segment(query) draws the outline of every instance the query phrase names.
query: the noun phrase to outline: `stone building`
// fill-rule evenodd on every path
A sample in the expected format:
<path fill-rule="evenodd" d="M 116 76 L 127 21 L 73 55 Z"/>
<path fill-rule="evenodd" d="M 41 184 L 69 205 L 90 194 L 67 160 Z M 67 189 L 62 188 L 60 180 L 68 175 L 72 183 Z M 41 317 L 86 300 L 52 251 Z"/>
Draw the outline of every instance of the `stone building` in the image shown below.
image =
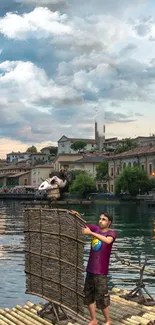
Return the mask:
<path fill-rule="evenodd" d="M 108 171 L 110 179 L 109 182 L 110 188 L 110 192 L 114 193 L 115 191 L 115 181 L 123 169 L 128 166 L 133 166 L 138 164 L 143 170 L 147 171 L 148 174 L 150 178 L 151 178 L 155 177 L 155 147 L 149 147 L 151 146 L 147 147 L 139 147 L 120 154 L 110 156 L 108 159 Z"/>

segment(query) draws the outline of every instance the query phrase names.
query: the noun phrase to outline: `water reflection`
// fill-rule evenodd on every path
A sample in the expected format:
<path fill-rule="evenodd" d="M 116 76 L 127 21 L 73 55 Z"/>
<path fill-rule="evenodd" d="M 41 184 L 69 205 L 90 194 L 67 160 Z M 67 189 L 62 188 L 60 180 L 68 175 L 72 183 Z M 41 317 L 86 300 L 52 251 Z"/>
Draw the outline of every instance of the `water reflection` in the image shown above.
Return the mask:
<path fill-rule="evenodd" d="M 109 279 L 109 286 L 123 287 L 131 289 L 139 277 L 139 271 L 124 265 L 116 261 L 115 254 L 116 253 L 122 258 L 129 260 L 134 264 L 138 264 L 138 254 L 142 252 L 143 259 L 148 256 L 147 268 L 155 269 L 154 263 L 155 253 L 154 237 L 155 235 L 155 211 L 144 206 L 141 208 L 133 204 L 128 205 L 115 205 L 117 206 L 109 205 L 105 206 L 101 205 L 80 207 L 76 206 L 70 206 L 70 208 L 78 211 L 84 214 L 84 218 L 91 223 L 97 223 L 101 211 L 107 211 L 112 213 L 114 217 L 113 227 L 118 231 L 118 237 L 115 243 L 111 260 Z M 13 201 L 0 201 L 0 275 L 1 279 L 0 290 L 0 308 L 11 307 L 17 304 L 23 304 L 29 299 L 34 302 L 40 301 L 42 299 L 32 296 L 25 295 L 25 284 L 24 261 L 24 236 L 23 232 L 24 226 L 23 213 L 19 202 Z M 155 297 L 155 279 L 149 274 L 145 274 L 146 284 L 151 294 Z M 85 248 L 84 263 L 86 266 L 90 245 L 90 238 L 87 238 Z"/>

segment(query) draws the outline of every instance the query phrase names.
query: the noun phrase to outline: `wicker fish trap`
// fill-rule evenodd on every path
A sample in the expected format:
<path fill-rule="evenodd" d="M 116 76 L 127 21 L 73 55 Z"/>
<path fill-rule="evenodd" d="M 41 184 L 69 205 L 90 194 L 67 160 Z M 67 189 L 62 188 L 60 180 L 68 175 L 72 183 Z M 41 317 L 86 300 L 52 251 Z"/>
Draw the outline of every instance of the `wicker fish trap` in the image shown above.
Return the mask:
<path fill-rule="evenodd" d="M 84 311 L 83 300 L 83 294 L 84 272 L 83 261 L 84 241 L 81 233 L 81 229 L 85 224 L 85 222 L 78 213 L 64 209 L 49 209 L 31 208 L 25 210 L 25 261 L 26 283 L 26 293 L 37 295 L 49 301 L 54 302 L 61 306 L 65 307 L 75 313 L 83 315 Z"/>

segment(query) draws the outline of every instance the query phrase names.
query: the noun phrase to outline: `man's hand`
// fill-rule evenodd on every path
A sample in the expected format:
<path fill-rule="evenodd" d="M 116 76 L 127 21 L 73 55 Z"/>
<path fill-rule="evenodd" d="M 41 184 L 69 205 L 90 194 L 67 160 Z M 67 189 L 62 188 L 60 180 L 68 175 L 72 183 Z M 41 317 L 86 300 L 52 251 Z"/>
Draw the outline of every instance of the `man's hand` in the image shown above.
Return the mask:
<path fill-rule="evenodd" d="M 92 231 L 88 228 L 90 227 L 84 227 L 86 228 L 82 228 L 82 234 L 87 235 L 91 235 L 92 233 Z"/>

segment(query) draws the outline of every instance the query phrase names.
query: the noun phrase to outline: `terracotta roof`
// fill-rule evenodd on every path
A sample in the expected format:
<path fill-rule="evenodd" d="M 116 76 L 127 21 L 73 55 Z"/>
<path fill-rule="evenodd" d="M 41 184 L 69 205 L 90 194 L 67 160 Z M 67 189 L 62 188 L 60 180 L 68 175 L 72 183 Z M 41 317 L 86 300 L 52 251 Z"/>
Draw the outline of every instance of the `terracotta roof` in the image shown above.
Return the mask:
<path fill-rule="evenodd" d="M 88 138 L 90 139 L 84 138 L 71 138 L 66 136 L 62 136 L 58 141 L 59 143 L 63 137 L 66 138 L 64 141 L 68 141 L 69 140 L 74 143 L 74 142 L 79 141 L 88 142 L 86 143 L 91 143 L 95 144 L 96 143 L 95 139 L 92 139 Z"/>
<path fill-rule="evenodd" d="M 3 171 L 7 170 L 5 171 L 10 170 L 16 169 L 19 170 L 17 169 L 25 170 L 26 169 L 27 170 L 31 168 L 28 166 L 23 166 L 11 165 L 9 166 L 9 165 L 2 168 L 0 166 L 0 170 L 5 170 Z"/>
<path fill-rule="evenodd" d="M 109 159 L 122 158 L 127 157 L 140 156 L 146 154 L 150 155 L 151 154 L 155 154 L 155 146 L 151 147 L 150 146 L 148 147 L 139 147 L 129 150 L 128 151 L 113 155 L 112 155 L 107 159 L 111 160 Z"/>
<path fill-rule="evenodd" d="M 59 161 L 59 163 L 64 164 L 62 163 L 66 164 L 85 163 L 99 163 L 108 158 L 107 157 L 105 154 L 105 153 L 100 152 L 98 153 L 92 153 L 83 155 L 83 157 L 77 160 L 73 161 L 68 161 L 70 160 L 66 161 Z"/>
<path fill-rule="evenodd" d="M 120 143 L 124 141 L 121 139 L 105 139 L 105 143 L 107 144 L 116 143 Z"/>
<path fill-rule="evenodd" d="M 94 144 L 96 143 L 95 139 L 91 139 L 81 138 L 68 138 L 72 143 L 73 141 L 73 143 L 77 141 L 81 141 L 89 143 Z"/>
<path fill-rule="evenodd" d="M 14 173 L 6 173 L 4 174 L 0 174 L 0 178 L 2 178 L 7 177 L 12 175 L 13 177 Z"/>
<path fill-rule="evenodd" d="M 53 169 L 53 162 L 52 164 L 48 164 L 36 165 L 32 167 L 31 168 L 31 169 L 42 168 L 49 168 Z"/>
<path fill-rule="evenodd" d="M 39 156 L 43 156 L 48 155 L 40 152 L 36 152 L 38 153 L 31 153 L 30 156 L 34 155 Z"/>
<path fill-rule="evenodd" d="M 97 155 L 99 156 L 87 156 L 81 159 L 74 162 L 73 163 L 81 164 L 82 163 L 99 163 L 106 159 L 107 159 L 107 157 L 101 156 Z"/>
<path fill-rule="evenodd" d="M 69 153 L 70 154 L 66 153 L 59 153 L 53 160 L 54 164 L 60 156 L 66 156 L 64 157 L 69 156 L 67 157 L 73 156 L 71 157 L 77 156 L 81 156 L 84 154 L 78 153 L 71 153 L 73 154 Z M 62 158 L 63 160 L 63 157 Z"/>
<path fill-rule="evenodd" d="M 46 146 L 48 147 L 43 147 L 40 151 L 47 149 L 51 149 L 58 148 L 57 146 Z"/>
<path fill-rule="evenodd" d="M 23 172 L 16 174 L 9 175 L 6 177 L 10 178 L 14 178 L 19 177 L 25 175 L 29 173 L 29 171 L 27 172 Z"/>
<path fill-rule="evenodd" d="M 73 164 L 78 161 L 75 161 L 77 160 L 73 161 L 59 161 L 60 164 L 65 164 L 63 165 L 68 164 Z"/>
<path fill-rule="evenodd" d="M 153 136 L 138 136 L 132 140 L 141 139 L 146 139 L 150 140 L 155 139 L 155 136 L 151 135 Z"/>
<path fill-rule="evenodd" d="M 12 152 L 7 154 L 8 155 L 25 155 L 26 153 L 26 155 L 31 153 L 27 152 Z"/>

